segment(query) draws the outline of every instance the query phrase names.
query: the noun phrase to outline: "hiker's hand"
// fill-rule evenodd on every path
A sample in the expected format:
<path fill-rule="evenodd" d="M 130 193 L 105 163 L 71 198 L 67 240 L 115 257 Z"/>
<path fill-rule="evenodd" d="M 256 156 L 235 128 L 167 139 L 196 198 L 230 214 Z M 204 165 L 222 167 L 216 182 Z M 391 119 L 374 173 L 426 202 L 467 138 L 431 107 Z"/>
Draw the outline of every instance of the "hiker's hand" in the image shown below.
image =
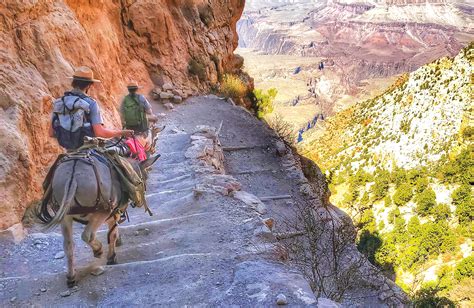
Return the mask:
<path fill-rule="evenodd" d="M 131 137 L 134 135 L 134 132 L 135 131 L 126 129 L 121 131 L 121 136 L 126 138 Z"/>

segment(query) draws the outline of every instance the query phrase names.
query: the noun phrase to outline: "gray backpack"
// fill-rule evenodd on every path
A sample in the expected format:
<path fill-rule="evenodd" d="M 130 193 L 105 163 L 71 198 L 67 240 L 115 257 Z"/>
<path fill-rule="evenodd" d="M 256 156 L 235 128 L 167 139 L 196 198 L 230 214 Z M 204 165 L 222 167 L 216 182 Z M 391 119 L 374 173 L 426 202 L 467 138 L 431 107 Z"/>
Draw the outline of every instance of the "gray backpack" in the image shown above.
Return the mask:
<path fill-rule="evenodd" d="M 90 104 L 85 100 L 79 96 L 71 94 L 70 95 L 66 95 L 54 101 L 53 106 L 53 128 L 57 139 L 60 145 L 69 150 L 78 148 L 83 145 L 85 136 L 93 136 L 91 124 L 89 120 L 90 108 Z"/>

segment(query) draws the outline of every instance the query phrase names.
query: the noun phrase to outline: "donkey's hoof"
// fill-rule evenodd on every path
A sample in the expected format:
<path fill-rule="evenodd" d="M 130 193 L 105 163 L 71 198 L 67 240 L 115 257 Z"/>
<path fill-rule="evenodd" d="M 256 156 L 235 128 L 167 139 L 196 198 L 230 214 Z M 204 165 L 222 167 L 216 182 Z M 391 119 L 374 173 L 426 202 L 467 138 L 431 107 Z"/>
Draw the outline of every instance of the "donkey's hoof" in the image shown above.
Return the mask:
<path fill-rule="evenodd" d="M 72 287 L 76 286 L 77 281 L 76 281 L 75 277 L 69 278 L 71 277 L 67 277 L 67 287 L 70 288 L 74 288 Z"/>
<path fill-rule="evenodd" d="M 108 257 L 107 264 L 108 265 L 114 265 L 118 263 L 117 257 L 115 253 L 114 255 L 109 258 Z"/>
<path fill-rule="evenodd" d="M 94 257 L 97 258 L 101 258 L 103 254 L 102 246 L 99 250 L 93 251 Z"/>
<path fill-rule="evenodd" d="M 101 243 L 99 249 L 95 250 L 93 250 L 94 257 L 97 258 L 101 258 L 101 257 L 103 253 L 102 245 Z"/>

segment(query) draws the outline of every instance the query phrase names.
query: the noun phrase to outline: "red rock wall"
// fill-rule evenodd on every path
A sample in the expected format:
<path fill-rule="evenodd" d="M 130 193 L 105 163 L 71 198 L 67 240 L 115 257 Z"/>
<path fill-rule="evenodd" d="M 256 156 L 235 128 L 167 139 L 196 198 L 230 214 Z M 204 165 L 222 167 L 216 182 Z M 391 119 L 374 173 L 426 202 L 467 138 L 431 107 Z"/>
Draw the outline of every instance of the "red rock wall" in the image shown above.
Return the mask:
<path fill-rule="evenodd" d="M 21 221 L 25 208 L 41 196 L 41 184 L 48 167 L 60 151 L 55 141 L 47 136 L 51 106 L 51 98 L 60 96 L 69 87 L 70 81 L 66 77 L 72 74 L 74 67 L 82 65 L 90 66 L 102 82 L 89 93 L 99 100 L 103 110 L 103 115 L 108 125 L 118 125 L 117 105 L 128 80 L 133 78 L 145 86 L 145 93 L 155 86 L 170 82 L 188 94 L 204 91 L 217 81 L 218 74 L 233 68 L 233 52 L 237 45 L 236 23 L 242 13 L 244 0 L 49 0 L 3 0 L 0 9 L 0 212 L 0 230 Z M 206 67 L 206 77 L 202 80 L 188 73 L 188 64 L 191 58 L 199 60 Z"/>

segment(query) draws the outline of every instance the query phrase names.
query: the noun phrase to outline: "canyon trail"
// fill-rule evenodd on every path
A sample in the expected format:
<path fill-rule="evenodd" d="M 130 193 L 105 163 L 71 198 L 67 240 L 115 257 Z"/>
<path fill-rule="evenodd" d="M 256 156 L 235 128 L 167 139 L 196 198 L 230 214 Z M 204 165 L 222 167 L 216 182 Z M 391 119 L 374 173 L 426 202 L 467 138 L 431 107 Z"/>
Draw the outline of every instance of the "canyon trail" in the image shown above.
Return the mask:
<path fill-rule="evenodd" d="M 246 111 L 214 96 L 192 98 L 168 114 L 164 122 L 167 126 L 160 136 L 158 151 L 162 156 L 151 172 L 147 189 L 148 202 L 154 214 L 151 218 L 140 208 L 129 209 L 130 220 L 119 227 L 123 244 L 117 251 L 119 265 L 105 266 L 105 259 L 94 259 L 91 250 L 80 239 L 81 225 L 75 224 L 75 251 L 79 282 L 77 287 L 68 290 L 65 281 L 65 258 L 62 253 L 62 237 L 58 230 L 48 234 L 32 229 L 24 241 L 17 245 L 5 242 L 0 242 L 0 300 L 1 306 L 53 305 L 164 305 L 168 306 L 201 305 L 275 305 L 278 294 L 284 294 L 290 305 L 316 304 L 317 300 L 302 275 L 278 259 L 278 247 L 274 236 L 262 219 L 271 217 L 275 218 L 277 228 L 293 203 L 301 201 L 303 197 L 295 181 L 291 180 L 293 159 L 291 153 L 279 158 L 276 154 L 274 134 Z M 106 244 L 106 231 L 104 227 L 97 234 L 102 243 Z M 241 200 L 227 195 L 241 186 L 244 192 L 236 193 Z M 221 128 L 217 139 L 211 128 L 199 125 Z M 266 199 L 265 205 L 250 194 Z M 100 264 L 106 271 L 99 276 L 90 275 L 101 272 Z"/>

